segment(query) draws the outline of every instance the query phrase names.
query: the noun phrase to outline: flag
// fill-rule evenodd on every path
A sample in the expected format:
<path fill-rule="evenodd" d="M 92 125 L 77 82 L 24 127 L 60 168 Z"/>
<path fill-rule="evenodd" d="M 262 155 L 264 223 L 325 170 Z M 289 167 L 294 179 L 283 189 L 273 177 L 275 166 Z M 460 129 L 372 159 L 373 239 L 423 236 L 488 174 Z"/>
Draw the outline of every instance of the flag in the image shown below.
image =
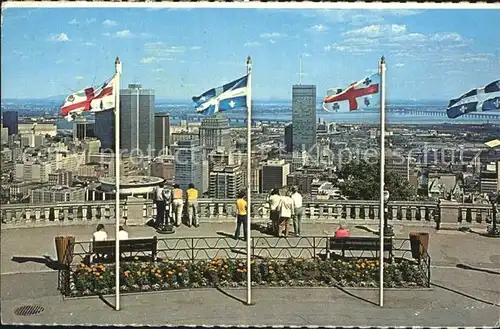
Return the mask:
<path fill-rule="evenodd" d="M 377 106 L 380 100 L 379 98 L 380 82 L 380 76 L 378 73 L 352 84 L 346 90 L 336 89 L 338 90 L 331 89 L 328 91 L 323 103 L 323 109 L 326 111 L 331 113 L 336 112 L 348 112 L 363 109 L 372 108 Z"/>
<path fill-rule="evenodd" d="M 455 118 L 468 113 L 480 111 L 500 111 L 500 80 L 497 80 L 482 88 L 474 89 L 466 93 L 459 98 L 450 100 L 447 110 L 447 116 L 450 118 Z"/>
<path fill-rule="evenodd" d="M 246 108 L 247 104 L 247 100 L 248 88 L 247 84 L 248 80 L 248 75 L 244 76 L 220 87 L 210 89 L 199 96 L 195 96 L 191 99 L 196 103 L 196 112 L 208 115 L 212 115 L 216 113 L 241 108 Z"/>
<path fill-rule="evenodd" d="M 111 109 L 115 107 L 115 96 L 113 92 L 114 80 L 114 76 L 99 86 L 90 87 L 70 95 L 66 98 L 64 103 L 61 108 L 61 114 L 69 121 L 73 120 L 72 116 L 84 112 L 97 112 Z"/>

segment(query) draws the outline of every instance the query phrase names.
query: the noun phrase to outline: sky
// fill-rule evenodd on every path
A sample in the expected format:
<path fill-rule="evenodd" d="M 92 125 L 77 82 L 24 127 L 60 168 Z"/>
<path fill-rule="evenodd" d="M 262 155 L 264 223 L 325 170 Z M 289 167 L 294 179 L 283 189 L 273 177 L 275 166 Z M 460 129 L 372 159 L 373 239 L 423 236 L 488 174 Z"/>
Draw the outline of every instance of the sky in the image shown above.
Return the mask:
<path fill-rule="evenodd" d="M 500 34 L 498 30 L 500 10 L 444 9 L 411 10 L 405 9 L 368 10 L 352 9 L 309 9 L 189 8 L 8 8 L 2 10 L 1 98 L 43 98 L 58 95 L 66 95 L 94 84 L 100 84 L 113 75 L 115 57 L 119 56 L 123 64 L 122 88 L 129 83 L 141 83 L 144 88 L 154 89 L 157 98 L 190 101 L 191 97 L 246 74 L 246 56 L 251 55 L 253 63 L 252 93 L 255 100 L 291 100 L 292 85 L 299 82 L 300 56 L 303 69 L 302 84 L 317 84 L 317 97 L 324 97 L 328 88 L 345 88 L 351 83 L 376 72 L 379 59 L 384 54 L 387 62 L 387 99 L 392 100 L 448 100 L 500 78 Z"/>

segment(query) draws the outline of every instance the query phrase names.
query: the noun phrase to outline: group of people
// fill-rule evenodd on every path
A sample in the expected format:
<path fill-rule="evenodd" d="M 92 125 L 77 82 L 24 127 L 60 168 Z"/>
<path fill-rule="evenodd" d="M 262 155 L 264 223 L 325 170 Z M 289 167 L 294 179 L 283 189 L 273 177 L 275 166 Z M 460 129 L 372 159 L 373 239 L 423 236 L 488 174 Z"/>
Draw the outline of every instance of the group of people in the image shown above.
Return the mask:
<path fill-rule="evenodd" d="M 96 230 L 93 234 L 93 240 L 96 241 L 106 241 L 108 237 L 108 235 L 103 224 L 98 224 L 96 228 Z M 129 237 L 129 233 L 122 227 L 124 226 L 119 226 L 118 239 L 119 240 L 127 240 Z"/>
<path fill-rule="evenodd" d="M 270 218 L 272 231 L 273 235 L 288 237 L 290 221 L 292 220 L 294 232 L 295 236 L 300 236 L 301 232 L 301 222 L 304 212 L 302 196 L 298 191 L 296 187 L 291 187 L 284 195 L 280 195 L 280 191 L 276 188 L 272 190 L 267 200 L 267 202 L 270 212 Z"/>
<path fill-rule="evenodd" d="M 198 204 L 198 191 L 192 183 L 189 186 L 185 192 L 180 188 L 179 184 L 174 184 L 172 190 L 163 183 L 155 189 L 155 201 L 157 214 L 154 225 L 157 229 L 163 229 L 168 226 L 173 225 L 177 227 L 181 224 L 183 217 L 185 205 L 187 209 L 188 221 L 187 226 L 190 227 L 192 226 L 199 227 L 199 219 L 197 214 Z"/>

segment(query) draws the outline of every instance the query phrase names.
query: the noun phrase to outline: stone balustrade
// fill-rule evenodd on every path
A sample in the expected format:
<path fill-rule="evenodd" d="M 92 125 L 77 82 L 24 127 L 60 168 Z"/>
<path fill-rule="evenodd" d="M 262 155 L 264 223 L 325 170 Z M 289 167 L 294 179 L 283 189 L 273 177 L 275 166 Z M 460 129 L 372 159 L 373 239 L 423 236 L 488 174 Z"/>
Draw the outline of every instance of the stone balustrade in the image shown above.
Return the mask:
<path fill-rule="evenodd" d="M 49 204 L 5 204 L 1 206 L 1 220 L 3 225 L 9 227 L 18 227 L 36 225 L 57 225 L 115 223 L 115 200 L 106 201 L 76 202 Z M 456 226 L 468 223 L 473 224 L 481 224 L 490 223 L 492 210 L 491 205 L 475 204 L 463 204 L 444 201 L 440 203 L 429 202 L 390 201 L 387 206 L 389 224 L 409 224 L 420 223 L 431 225 L 437 222 L 444 226 L 449 225 Z M 327 200 L 323 201 L 304 201 L 305 212 L 303 222 L 323 222 L 328 221 L 337 222 L 341 220 L 363 224 L 378 224 L 380 211 L 378 201 L 364 201 L 358 200 L 340 201 Z M 229 199 L 199 199 L 199 217 L 202 222 L 213 222 L 234 221 L 235 215 L 235 200 Z M 121 201 L 122 221 L 128 225 L 143 225 L 156 215 L 155 204 L 150 200 L 139 198 L 130 198 Z M 264 221 L 269 217 L 268 210 L 263 199 L 252 200 L 252 208 L 251 213 L 254 221 Z"/>

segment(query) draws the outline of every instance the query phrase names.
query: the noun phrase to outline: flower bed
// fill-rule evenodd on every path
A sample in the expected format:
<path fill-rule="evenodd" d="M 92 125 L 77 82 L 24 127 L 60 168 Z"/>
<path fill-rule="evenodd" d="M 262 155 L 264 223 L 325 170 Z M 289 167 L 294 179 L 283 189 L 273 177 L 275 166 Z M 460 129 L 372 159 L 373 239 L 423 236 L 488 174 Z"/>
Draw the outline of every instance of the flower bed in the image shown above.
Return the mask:
<path fill-rule="evenodd" d="M 187 288 L 212 287 L 217 285 L 223 287 L 241 287 L 247 285 L 246 260 L 214 259 L 210 261 L 168 261 L 143 263 L 139 262 L 121 264 L 120 283 L 120 292 L 135 292 L 154 291 Z M 311 287 L 318 286 L 377 287 L 379 280 L 379 270 L 378 261 L 366 260 L 351 260 L 347 261 L 333 260 L 308 260 L 291 258 L 283 261 L 271 260 L 251 260 L 252 286 L 271 286 L 282 287 L 305 286 Z M 70 288 L 72 296 L 79 296 L 114 293 L 115 288 L 115 264 L 86 266 L 82 264 L 73 270 Z M 384 263 L 384 286 L 393 288 L 400 287 L 426 287 L 426 280 L 420 268 L 415 264 L 405 260 L 401 260 L 390 264 Z"/>

